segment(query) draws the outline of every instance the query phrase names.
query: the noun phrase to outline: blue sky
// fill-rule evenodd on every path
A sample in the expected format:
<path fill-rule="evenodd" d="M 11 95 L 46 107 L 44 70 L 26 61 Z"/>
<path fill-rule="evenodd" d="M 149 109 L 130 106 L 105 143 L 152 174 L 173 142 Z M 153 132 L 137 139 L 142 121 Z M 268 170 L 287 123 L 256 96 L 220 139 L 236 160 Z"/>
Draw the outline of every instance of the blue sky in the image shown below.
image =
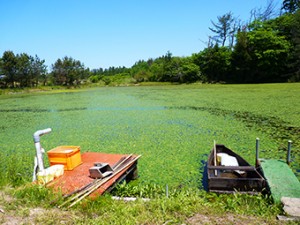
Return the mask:
<path fill-rule="evenodd" d="M 45 60 L 49 70 L 52 64 L 59 58 L 66 56 L 79 60 L 91 69 L 98 68 L 107 68 L 111 66 L 122 66 L 131 67 L 136 61 L 143 59 L 156 58 L 165 54 L 169 51 L 175 56 L 187 56 L 200 51 L 206 46 L 208 36 L 212 34 L 209 29 L 212 25 L 211 21 L 217 21 L 217 17 L 231 11 L 235 17 L 239 17 L 243 21 L 247 21 L 250 17 L 250 11 L 255 8 L 264 8 L 270 0 L 145 0 L 0 0 L 0 25 L 1 29 L 0 40 L 0 58 L 4 51 L 10 50 L 17 54 L 24 52 L 32 56 L 36 55 Z M 282 0 L 274 0 L 274 4 L 280 7 Z"/>

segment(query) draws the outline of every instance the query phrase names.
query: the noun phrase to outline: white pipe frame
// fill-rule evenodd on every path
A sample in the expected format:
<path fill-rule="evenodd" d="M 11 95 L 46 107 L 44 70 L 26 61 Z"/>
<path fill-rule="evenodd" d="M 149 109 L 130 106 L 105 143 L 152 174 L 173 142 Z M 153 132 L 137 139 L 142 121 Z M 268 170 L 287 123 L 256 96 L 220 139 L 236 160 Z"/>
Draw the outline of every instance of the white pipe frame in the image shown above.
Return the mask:
<path fill-rule="evenodd" d="M 42 135 L 50 133 L 53 130 L 50 128 L 46 128 L 48 129 L 40 130 L 36 131 L 33 136 L 34 141 L 36 150 L 36 155 L 38 167 L 39 171 L 43 172 L 45 168 L 44 169 L 43 155 L 44 151 L 41 146 L 40 142 L 40 138 Z"/>

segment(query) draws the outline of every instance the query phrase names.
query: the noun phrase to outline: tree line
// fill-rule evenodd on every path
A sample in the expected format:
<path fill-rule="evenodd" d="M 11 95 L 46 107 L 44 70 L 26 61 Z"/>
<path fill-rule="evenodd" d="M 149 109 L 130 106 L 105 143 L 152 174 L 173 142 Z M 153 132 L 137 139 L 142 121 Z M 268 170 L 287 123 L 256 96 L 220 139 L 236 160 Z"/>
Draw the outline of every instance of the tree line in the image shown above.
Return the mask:
<path fill-rule="evenodd" d="M 0 59 L 0 87 L 33 87 L 39 85 L 63 85 L 68 86 L 81 84 L 85 82 L 97 83 L 101 81 L 108 85 L 114 79 L 130 78 L 130 82 L 170 82 L 189 83 L 198 81 L 205 82 L 246 83 L 279 82 L 295 82 L 300 81 L 300 0 L 283 0 L 281 12 L 275 12 L 272 0 L 264 10 L 258 9 L 252 10 L 248 22 L 241 21 L 230 12 L 218 17 L 216 22 L 212 21 L 212 27 L 209 28 L 214 35 L 208 37 L 207 46 L 201 51 L 186 57 L 173 56 L 170 50 L 164 55 L 154 59 L 142 60 L 137 61 L 131 68 L 121 67 L 116 67 L 93 69 L 86 68 L 83 63 L 70 57 L 65 57 L 56 61 L 48 73 L 45 61 L 36 56 L 31 56 L 25 53 L 15 54 L 11 51 L 5 51 Z"/>

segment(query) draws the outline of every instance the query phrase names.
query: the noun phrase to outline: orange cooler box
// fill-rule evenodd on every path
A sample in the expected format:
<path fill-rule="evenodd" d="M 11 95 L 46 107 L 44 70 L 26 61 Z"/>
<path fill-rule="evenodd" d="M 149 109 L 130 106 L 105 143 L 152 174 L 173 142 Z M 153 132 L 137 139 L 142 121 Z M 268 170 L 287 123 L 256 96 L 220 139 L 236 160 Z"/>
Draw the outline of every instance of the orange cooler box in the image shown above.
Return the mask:
<path fill-rule="evenodd" d="M 55 148 L 50 150 L 47 152 L 49 161 L 51 166 L 53 165 L 60 164 L 64 165 L 64 170 L 72 170 L 79 165 L 82 164 L 81 156 L 80 151 L 80 146 L 59 146 Z"/>

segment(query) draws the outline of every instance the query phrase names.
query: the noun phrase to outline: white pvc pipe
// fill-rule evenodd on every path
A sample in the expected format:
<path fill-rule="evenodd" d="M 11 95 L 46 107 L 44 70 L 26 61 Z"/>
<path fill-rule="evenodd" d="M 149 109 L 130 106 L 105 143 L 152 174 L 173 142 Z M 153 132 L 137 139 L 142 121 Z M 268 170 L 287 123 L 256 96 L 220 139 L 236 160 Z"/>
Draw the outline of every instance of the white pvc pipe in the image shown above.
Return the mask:
<path fill-rule="evenodd" d="M 44 169 L 43 157 L 42 153 L 43 155 L 41 148 L 40 142 L 36 142 L 38 143 L 35 143 L 36 153 L 37 160 L 39 171 L 42 171 L 43 173 Z"/>
<path fill-rule="evenodd" d="M 46 128 L 48 129 L 40 130 L 36 131 L 33 136 L 36 150 L 36 154 L 37 160 L 39 171 L 44 171 L 43 154 L 40 142 L 40 136 L 50 133 L 53 130 L 50 128 Z"/>
<path fill-rule="evenodd" d="M 148 198 L 143 198 L 129 197 L 124 197 L 112 196 L 112 199 L 115 200 L 122 200 L 127 202 L 130 201 L 135 201 L 139 199 L 143 201 L 150 201 L 150 199 Z"/>
<path fill-rule="evenodd" d="M 42 135 L 50 133 L 52 130 L 51 128 L 46 128 L 48 129 L 40 130 L 36 131 L 33 136 L 34 138 L 34 142 L 37 143 L 35 142 L 40 142 L 40 136 L 42 136 Z"/>

